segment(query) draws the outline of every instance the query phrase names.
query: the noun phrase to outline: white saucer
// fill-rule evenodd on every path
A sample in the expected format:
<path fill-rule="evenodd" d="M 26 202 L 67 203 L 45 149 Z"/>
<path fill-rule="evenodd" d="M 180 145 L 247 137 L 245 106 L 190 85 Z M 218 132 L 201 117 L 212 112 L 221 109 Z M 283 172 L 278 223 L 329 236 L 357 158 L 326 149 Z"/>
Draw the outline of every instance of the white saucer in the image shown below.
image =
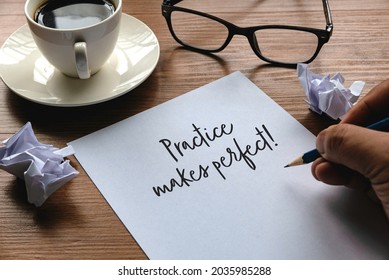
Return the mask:
<path fill-rule="evenodd" d="M 34 43 L 27 25 L 21 27 L 9 37 L 0 50 L 0 75 L 6 85 L 17 94 L 31 101 L 46 105 L 68 107 L 90 105 L 106 101 L 125 94 L 140 84 L 153 72 L 159 59 L 160 51 L 158 40 L 152 30 L 142 22 L 131 16 L 124 14 L 122 16 L 121 29 L 117 45 L 113 54 L 100 71 L 87 80 L 80 80 L 63 75 L 50 64 L 41 54 Z"/>

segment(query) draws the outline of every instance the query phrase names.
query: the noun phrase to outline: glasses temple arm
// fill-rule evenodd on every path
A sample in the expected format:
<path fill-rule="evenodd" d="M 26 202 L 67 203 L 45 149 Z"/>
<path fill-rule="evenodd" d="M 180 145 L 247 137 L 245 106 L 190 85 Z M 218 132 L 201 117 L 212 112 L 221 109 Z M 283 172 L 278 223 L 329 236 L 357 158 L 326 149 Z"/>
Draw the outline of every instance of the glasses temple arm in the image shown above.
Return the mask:
<path fill-rule="evenodd" d="M 327 31 L 332 32 L 333 25 L 331 13 L 330 7 L 328 1 L 329 0 L 323 0 L 322 3 L 323 3 L 323 7 L 326 20 L 326 27 Z"/>

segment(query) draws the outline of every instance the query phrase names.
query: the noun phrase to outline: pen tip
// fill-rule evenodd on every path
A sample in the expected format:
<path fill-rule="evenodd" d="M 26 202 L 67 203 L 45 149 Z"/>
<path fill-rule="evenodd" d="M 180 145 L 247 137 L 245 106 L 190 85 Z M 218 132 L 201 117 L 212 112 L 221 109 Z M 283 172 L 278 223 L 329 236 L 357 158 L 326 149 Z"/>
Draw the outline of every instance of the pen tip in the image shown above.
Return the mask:
<path fill-rule="evenodd" d="M 289 163 L 288 165 L 285 165 L 284 168 L 288 168 L 289 167 Z"/>

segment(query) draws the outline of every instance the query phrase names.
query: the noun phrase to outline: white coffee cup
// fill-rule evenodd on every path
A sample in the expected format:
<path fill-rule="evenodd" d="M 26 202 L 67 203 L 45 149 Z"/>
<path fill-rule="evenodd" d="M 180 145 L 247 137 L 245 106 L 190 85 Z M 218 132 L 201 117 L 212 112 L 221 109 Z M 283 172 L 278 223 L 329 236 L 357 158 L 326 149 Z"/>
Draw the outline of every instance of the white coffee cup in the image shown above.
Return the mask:
<path fill-rule="evenodd" d="M 39 8 L 44 3 L 56 0 L 49 0 L 45 1 L 39 0 L 27 0 L 25 4 L 25 15 L 33 38 L 38 48 L 43 55 L 53 66 L 66 75 L 82 79 L 87 79 L 99 70 L 109 58 L 113 52 L 118 39 L 122 9 L 122 0 L 109 0 L 115 7 L 114 12 L 104 20 L 93 24 L 74 28 L 66 28 L 48 27 L 38 23 L 35 19 L 35 14 Z M 82 11 L 88 12 L 88 9 L 76 9 Z M 65 0 L 60 1 L 67 2 Z"/>

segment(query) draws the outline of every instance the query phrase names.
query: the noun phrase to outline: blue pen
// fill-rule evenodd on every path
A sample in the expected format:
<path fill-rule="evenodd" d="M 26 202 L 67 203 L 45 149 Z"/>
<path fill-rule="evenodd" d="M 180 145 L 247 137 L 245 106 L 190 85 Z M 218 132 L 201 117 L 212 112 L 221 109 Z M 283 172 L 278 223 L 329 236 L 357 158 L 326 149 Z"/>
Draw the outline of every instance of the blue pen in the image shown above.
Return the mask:
<path fill-rule="evenodd" d="M 313 149 L 313 150 L 307 152 L 293 161 L 284 167 L 289 167 L 301 165 L 313 162 L 315 160 L 321 156 L 317 149 Z M 389 132 L 389 117 L 386 118 L 371 125 L 367 126 L 368 129 L 372 129 L 373 130 Z"/>

